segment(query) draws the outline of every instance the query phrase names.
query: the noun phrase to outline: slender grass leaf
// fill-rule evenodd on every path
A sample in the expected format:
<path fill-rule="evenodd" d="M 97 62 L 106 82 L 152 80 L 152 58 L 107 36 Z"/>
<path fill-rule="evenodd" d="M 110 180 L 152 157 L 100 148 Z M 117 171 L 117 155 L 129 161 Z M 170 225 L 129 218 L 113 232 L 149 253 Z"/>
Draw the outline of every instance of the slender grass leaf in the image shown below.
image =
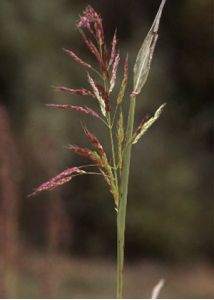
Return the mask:
<path fill-rule="evenodd" d="M 136 95 L 140 93 L 143 87 L 146 82 L 149 72 L 152 59 L 154 51 L 158 36 L 157 31 L 158 33 L 159 24 L 163 8 L 166 1 L 167 0 L 162 0 L 158 12 L 150 29 L 138 53 L 135 65 L 134 66 L 134 85 L 133 94 L 137 94 Z"/>

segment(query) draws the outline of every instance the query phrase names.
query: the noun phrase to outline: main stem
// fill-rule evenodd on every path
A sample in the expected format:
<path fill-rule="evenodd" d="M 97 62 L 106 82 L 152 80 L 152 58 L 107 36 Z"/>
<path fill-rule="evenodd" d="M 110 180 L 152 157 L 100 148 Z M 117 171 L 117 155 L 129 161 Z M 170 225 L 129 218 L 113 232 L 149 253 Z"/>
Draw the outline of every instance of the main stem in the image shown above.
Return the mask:
<path fill-rule="evenodd" d="M 108 118 L 108 122 L 109 132 L 111 144 L 112 151 L 113 167 L 113 171 L 114 173 L 115 185 L 118 192 L 118 182 L 117 169 L 116 165 L 115 150 L 113 135 L 112 130 L 112 126 L 111 117 L 109 113 Z"/>
<path fill-rule="evenodd" d="M 123 165 L 122 169 L 119 196 L 119 207 L 117 215 L 117 293 L 116 295 L 118 299 L 123 298 L 123 279 L 124 257 L 124 253 L 125 231 L 126 213 L 127 201 L 128 192 L 129 172 L 130 167 L 131 153 L 132 145 L 131 140 L 133 132 L 134 119 L 135 109 L 136 96 L 131 94 L 130 101 L 130 106 L 129 111 L 127 128 L 126 137 L 126 144 L 124 152 L 123 161 Z"/>

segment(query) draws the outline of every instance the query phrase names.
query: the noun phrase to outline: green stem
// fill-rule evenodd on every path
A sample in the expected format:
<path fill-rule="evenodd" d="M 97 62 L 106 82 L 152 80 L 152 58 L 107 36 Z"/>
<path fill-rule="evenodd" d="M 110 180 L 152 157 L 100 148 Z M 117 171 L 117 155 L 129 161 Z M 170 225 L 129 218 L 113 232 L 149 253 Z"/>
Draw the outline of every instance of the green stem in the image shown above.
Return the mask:
<path fill-rule="evenodd" d="M 112 126 L 110 113 L 109 112 L 108 118 L 109 128 L 109 132 L 111 144 L 112 152 L 113 165 L 114 173 L 115 185 L 118 192 L 119 192 L 118 187 L 118 183 L 117 168 L 116 164 L 115 149 L 113 135 L 112 130 Z"/>
<path fill-rule="evenodd" d="M 119 203 L 119 207 L 117 217 L 117 296 L 120 300 L 123 296 L 123 279 L 124 257 L 124 253 L 125 233 L 126 211 L 127 203 L 128 189 L 129 175 L 131 155 L 132 144 L 128 142 L 132 139 L 134 120 L 135 108 L 136 96 L 131 94 L 130 101 L 130 106 L 129 111 L 127 128 L 126 137 L 126 141 L 128 144 L 124 152 L 120 188 Z"/>

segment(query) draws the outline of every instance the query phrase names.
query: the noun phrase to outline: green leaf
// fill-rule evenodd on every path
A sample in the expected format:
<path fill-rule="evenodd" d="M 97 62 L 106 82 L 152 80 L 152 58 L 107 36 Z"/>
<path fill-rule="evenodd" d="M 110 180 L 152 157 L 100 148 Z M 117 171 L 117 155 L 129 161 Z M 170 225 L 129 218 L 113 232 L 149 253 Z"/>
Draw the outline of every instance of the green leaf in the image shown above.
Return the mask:
<path fill-rule="evenodd" d="M 152 59 L 154 51 L 158 36 L 157 31 L 158 33 L 159 24 L 163 8 L 166 1 L 167 0 L 162 0 L 158 12 L 150 29 L 138 53 L 135 65 L 134 66 L 134 88 L 132 93 L 136 95 L 140 93 L 143 87 L 146 82 L 149 72 Z"/>

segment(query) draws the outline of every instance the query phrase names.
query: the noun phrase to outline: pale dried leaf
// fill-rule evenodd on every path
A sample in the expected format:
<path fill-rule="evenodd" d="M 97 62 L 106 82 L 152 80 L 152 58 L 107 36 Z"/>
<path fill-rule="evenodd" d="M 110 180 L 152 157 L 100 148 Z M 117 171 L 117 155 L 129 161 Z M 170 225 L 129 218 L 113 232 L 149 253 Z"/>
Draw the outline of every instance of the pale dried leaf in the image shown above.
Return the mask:
<path fill-rule="evenodd" d="M 162 0 L 162 1 L 157 14 L 151 27 L 138 53 L 135 65 L 134 66 L 134 85 L 133 94 L 139 94 L 145 83 L 147 79 L 149 72 L 153 54 L 157 40 L 158 36 L 157 31 L 158 33 L 159 24 L 163 8 L 166 1 L 167 0 Z"/>

